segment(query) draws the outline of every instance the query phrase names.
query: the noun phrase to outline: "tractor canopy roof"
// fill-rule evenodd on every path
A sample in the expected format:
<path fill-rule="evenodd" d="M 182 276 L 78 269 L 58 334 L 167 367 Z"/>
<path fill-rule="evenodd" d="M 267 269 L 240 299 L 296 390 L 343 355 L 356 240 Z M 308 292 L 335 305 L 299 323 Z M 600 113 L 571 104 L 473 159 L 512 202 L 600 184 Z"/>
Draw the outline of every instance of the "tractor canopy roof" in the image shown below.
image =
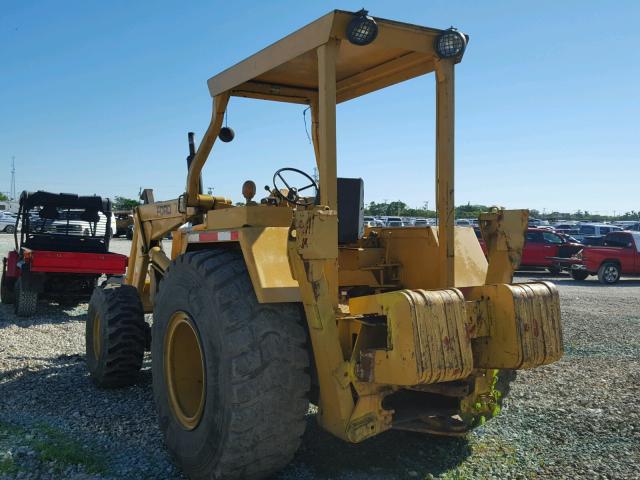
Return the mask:
<path fill-rule="evenodd" d="M 80 196 L 76 194 L 66 193 L 54 193 L 42 191 L 31 192 L 23 191 L 20 197 L 20 206 L 21 210 L 30 210 L 37 206 L 43 207 L 48 206 L 65 209 L 81 209 L 99 211 L 108 216 L 111 212 L 111 203 L 109 199 L 103 199 L 99 196 Z"/>
<path fill-rule="evenodd" d="M 377 35 L 372 42 L 365 45 L 354 44 L 349 34 L 350 24 L 361 12 L 355 13 L 335 10 L 282 39 L 208 80 L 208 86 L 212 97 L 228 92 L 235 96 L 308 104 L 318 92 L 318 65 L 316 48 L 333 41 L 340 41 L 336 62 L 336 98 L 339 103 L 433 71 L 439 58 L 436 52 L 435 42 L 446 30 L 435 29 L 373 17 L 377 28 Z M 460 61 L 462 53 L 455 61 Z"/>

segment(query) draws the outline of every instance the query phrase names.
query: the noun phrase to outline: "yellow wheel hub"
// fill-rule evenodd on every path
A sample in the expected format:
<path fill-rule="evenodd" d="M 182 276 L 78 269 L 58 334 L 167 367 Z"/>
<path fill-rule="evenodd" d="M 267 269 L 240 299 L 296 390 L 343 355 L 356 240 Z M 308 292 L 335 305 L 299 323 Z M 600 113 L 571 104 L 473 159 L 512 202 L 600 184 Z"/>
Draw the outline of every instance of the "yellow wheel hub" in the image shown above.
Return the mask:
<path fill-rule="evenodd" d="M 98 361 L 101 353 L 101 316 L 97 313 L 93 322 L 93 350 L 95 359 Z"/>
<path fill-rule="evenodd" d="M 188 314 L 180 311 L 173 314 L 169 322 L 164 344 L 164 369 L 170 407 L 175 417 L 185 430 L 192 430 L 199 424 L 202 414 L 205 401 L 205 387 L 204 360 L 198 335 Z"/>

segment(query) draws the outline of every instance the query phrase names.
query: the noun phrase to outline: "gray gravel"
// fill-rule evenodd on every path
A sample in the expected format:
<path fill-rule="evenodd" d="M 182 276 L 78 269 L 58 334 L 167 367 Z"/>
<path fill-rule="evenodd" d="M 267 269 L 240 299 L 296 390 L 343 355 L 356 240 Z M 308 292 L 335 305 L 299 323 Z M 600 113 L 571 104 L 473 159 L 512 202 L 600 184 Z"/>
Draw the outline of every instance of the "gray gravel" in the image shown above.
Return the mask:
<path fill-rule="evenodd" d="M 553 365 L 520 373 L 502 414 L 466 439 L 444 439 L 391 431 L 359 445 L 347 445 L 318 429 L 310 413 L 305 441 L 293 463 L 276 478 L 289 479 L 540 478 L 640 478 L 640 281 L 625 278 L 617 287 L 603 287 L 593 280 L 578 283 L 566 277 L 550 277 L 533 273 L 520 273 L 517 281 L 544 278 L 557 282 L 561 295 L 565 340 L 565 358 Z M 165 452 L 155 418 L 148 357 L 139 384 L 126 390 L 98 391 L 88 379 L 84 363 L 84 326 L 87 304 L 71 309 L 40 303 L 38 314 L 30 320 L 17 319 L 9 307 L 0 304 L 0 478 L 76 479 L 129 478 L 183 479 Z M 13 245 L 10 235 L 0 235 L 0 257 Z M 114 240 L 112 250 L 128 254 L 129 241 Z"/>

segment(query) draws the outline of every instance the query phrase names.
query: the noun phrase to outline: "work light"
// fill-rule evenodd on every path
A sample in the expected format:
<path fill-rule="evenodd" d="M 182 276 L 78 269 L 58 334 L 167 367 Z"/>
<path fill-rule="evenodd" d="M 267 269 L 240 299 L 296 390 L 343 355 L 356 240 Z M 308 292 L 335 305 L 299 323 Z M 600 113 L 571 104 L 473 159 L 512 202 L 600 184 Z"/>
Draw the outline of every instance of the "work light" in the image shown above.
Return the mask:
<path fill-rule="evenodd" d="M 436 38 L 435 45 L 436 52 L 440 58 L 451 58 L 461 56 L 465 50 L 467 41 L 465 35 L 453 28 L 450 28 L 442 33 Z"/>
<path fill-rule="evenodd" d="M 355 17 L 351 20 L 347 27 L 347 39 L 353 44 L 360 46 L 367 45 L 374 41 L 378 33 L 378 27 L 374 19 L 368 15 L 368 11 L 363 9 L 356 13 L 355 12 Z"/>
<path fill-rule="evenodd" d="M 235 135 L 235 134 L 234 130 L 228 127 L 222 127 L 219 132 L 218 138 L 223 142 L 227 143 L 232 141 L 234 139 Z"/>

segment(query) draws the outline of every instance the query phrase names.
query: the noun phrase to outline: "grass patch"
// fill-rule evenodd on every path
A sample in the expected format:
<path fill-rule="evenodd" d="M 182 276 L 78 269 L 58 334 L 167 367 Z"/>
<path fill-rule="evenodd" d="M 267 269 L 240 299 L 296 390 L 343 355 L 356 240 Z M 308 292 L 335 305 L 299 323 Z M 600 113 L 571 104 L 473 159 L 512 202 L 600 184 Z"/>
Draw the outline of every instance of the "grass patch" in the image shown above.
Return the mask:
<path fill-rule="evenodd" d="M 37 451 L 41 459 L 46 462 L 55 462 L 57 470 L 67 466 L 78 465 L 82 465 L 87 473 L 96 474 L 105 473 L 106 469 L 104 460 L 76 441 L 70 438 L 64 433 L 54 428 L 47 425 L 38 425 L 38 430 L 42 435 L 34 441 L 32 445 L 35 451 Z"/>
<path fill-rule="evenodd" d="M 36 424 L 31 427 L 23 427 L 0 421 L 0 475 L 13 475 L 21 471 L 20 457 L 15 457 L 10 453 L 13 447 L 27 447 L 36 453 L 35 459 L 44 463 L 50 463 L 58 475 L 68 467 L 78 465 L 88 474 L 101 474 L 106 473 L 106 464 L 104 459 L 63 432 L 46 424 Z"/>
<path fill-rule="evenodd" d="M 0 474 L 5 475 L 12 475 L 17 474 L 19 470 L 12 457 L 2 457 L 0 460 Z"/>

